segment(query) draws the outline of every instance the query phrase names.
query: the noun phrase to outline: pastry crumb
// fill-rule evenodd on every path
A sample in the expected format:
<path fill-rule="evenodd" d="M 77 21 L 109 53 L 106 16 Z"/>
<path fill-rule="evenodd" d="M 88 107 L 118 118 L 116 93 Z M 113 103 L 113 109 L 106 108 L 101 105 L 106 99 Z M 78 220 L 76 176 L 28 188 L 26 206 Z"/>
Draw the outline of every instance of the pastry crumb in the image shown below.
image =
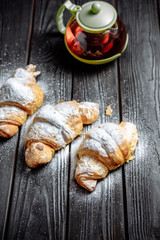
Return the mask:
<path fill-rule="evenodd" d="M 127 161 L 127 163 L 135 158 L 135 155 L 132 155 L 127 159 L 126 163 Z"/>
<path fill-rule="evenodd" d="M 106 110 L 106 115 L 110 117 L 112 116 L 112 112 L 111 105 L 109 105 Z"/>
<path fill-rule="evenodd" d="M 64 100 L 59 100 L 58 103 L 60 103 L 64 102 Z"/>

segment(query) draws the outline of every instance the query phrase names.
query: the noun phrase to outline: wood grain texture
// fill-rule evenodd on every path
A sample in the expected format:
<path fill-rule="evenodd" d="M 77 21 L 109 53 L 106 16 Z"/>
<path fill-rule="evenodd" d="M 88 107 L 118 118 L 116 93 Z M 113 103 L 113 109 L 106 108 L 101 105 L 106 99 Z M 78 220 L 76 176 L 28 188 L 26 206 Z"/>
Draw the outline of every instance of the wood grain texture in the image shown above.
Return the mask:
<path fill-rule="evenodd" d="M 41 0 L 15 1 L 1 0 L 0 5 L 0 84 L 8 78 L 14 69 L 25 66 L 27 62 L 36 64 L 41 73 L 37 80 L 38 85 L 43 89 L 45 95 L 44 104 L 55 104 L 60 100 L 92 101 L 100 104 L 100 117 L 93 125 L 84 127 L 84 132 L 91 128 L 107 121 L 118 123 L 122 120 L 130 121 L 136 124 L 140 135 L 138 146 L 136 150 L 136 159 L 111 173 L 104 179 L 98 182 L 96 189 L 91 194 L 76 183 L 74 176 L 77 160 L 76 152 L 84 136 L 78 138 L 65 148 L 57 152 L 50 163 L 35 169 L 29 169 L 25 163 L 25 138 L 34 116 L 30 116 L 17 135 L 8 140 L 0 139 L 0 238 L 8 240 L 33 240 L 38 239 L 65 240 L 99 240 L 103 239 L 114 240 L 124 239 L 129 240 L 160 240 L 160 193 L 159 189 L 160 181 L 160 96 L 159 72 L 160 58 L 160 38 L 159 27 L 160 5 L 158 0 L 113 0 L 107 1 L 117 7 L 118 13 L 126 25 L 129 35 L 129 44 L 124 54 L 116 61 L 100 66 L 89 66 L 75 60 L 66 50 L 63 37 L 58 31 L 56 25 L 56 13 L 64 1 Z M 110 103 L 114 113 L 110 118 L 105 115 L 106 108 Z M 64 12 L 65 25 L 70 15 L 69 11 Z M 88 0 L 76 0 L 75 3 L 81 5 Z"/>
<path fill-rule="evenodd" d="M 68 239 L 125 239 L 125 228 L 123 210 L 123 194 L 122 171 L 122 167 L 109 174 L 104 180 L 98 182 L 96 189 L 91 194 L 77 184 L 74 178 L 74 175 L 77 162 L 77 157 L 76 152 L 82 140 L 83 136 L 71 144 L 70 178 L 69 195 L 69 200 Z M 73 87 L 75 95 L 72 97 L 82 101 L 82 99 L 86 101 L 93 101 L 100 104 L 100 118 L 91 126 L 85 127 L 85 132 L 90 128 L 107 121 L 119 122 L 118 85 L 117 87 L 118 82 L 116 62 L 107 65 L 96 68 L 94 67 L 87 67 L 77 63 L 77 68 L 75 68 Z M 105 116 L 106 107 L 111 104 L 113 111 L 113 116 L 110 118 Z"/>
<path fill-rule="evenodd" d="M 77 162 L 77 156 L 76 152 L 82 140 L 83 136 L 74 141 L 71 145 L 70 174 L 69 197 L 68 212 L 69 216 L 68 221 L 68 239 L 80 240 L 95 239 L 125 239 L 125 224 L 123 208 L 123 192 L 122 167 L 109 174 L 104 180 L 98 182 L 96 189 L 91 194 L 77 184 L 74 178 L 74 175 Z M 81 101 L 90 101 L 97 102 L 100 106 L 100 115 L 98 120 L 90 126 L 86 127 L 84 131 L 86 131 L 90 128 L 107 121 L 115 122 L 119 123 L 120 120 L 119 111 L 118 76 L 117 61 L 105 65 L 99 66 L 91 66 L 76 62 L 73 63 L 74 72 L 73 85 L 73 99 Z M 113 110 L 112 118 L 106 117 L 105 112 L 106 108 L 110 103 Z M 79 1 L 81 6 L 85 1 Z"/>
<path fill-rule="evenodd" d="M 25 67 L 28 53 L 28 45 L 30 22 L 32 5 L 32 1 L 23 1 L 23 3 L 17 0 L 16 3 L 20 7 L 16 8 L 14 2 L 6 0 L 5 1 L 1 0 L 0 3 L 0 86 L 10 77 L 13 71 L 19 67 Z M 18 142 L 18 133 L 10 139 L 0 138 L 0 210 L 0 239 L 3 239 L 4 235 L 7 218 L 9 204 L 11 195 L 12 183 L 14 176 L 14 167 L 16 160 L 16 150 Z"/>
<path fill-rule="evenodd" d="M 160 42 L 159 27 L 157 7 L 157 1 L 118 1 L 118 7 L 121 16 L 127 26 L 129 34 L 129 43 L 128 45 L 127 54 L 120 59 L 120 80 L 121 86 L 122 114 L 123 120 L 134 122 L 137 126 L 139 133 L 139 143 L 136 152 L 136 159 L 132 161 L 129 165 L 125 166 L 125 177 L 127 200 L 128 227 L 129 239 L 140 239 L 151 240 L 160 239 L 160 193 L 159 189 L 160 183 L 160 139 L 160 100 L 159 102 L 160 91 L 159 78 L 160 74 L 159 70 L 160 60 L 160 50 L 159 46 Z"/>
<path fill-rule="evenodd" d="M 62 0 L 58 1 L 44 0 L 46 1 L 39 1 L 35 0 L 36 4 L 36 12 L 38 13 L 39 17 L 39 18 L 34 20 L 36 21 L 34 24 L 34 31 L 39 32 L 41 32 L 41 34 L 49 35 L 53 35 L 57 33 L 58 33 L 58 31 L 56 23 L 56 17 L 58 10 L 65 1 Z M 66 25 L 68 21 L 71 16 L 71 14 L 69 11 L 65 10 L 63 14 L 64 14 L 64 25 Z M 75 2 L 73 1 L 72 1 L 73 3 Z"/>
<path fill-rule="evenodd" d="M 7 229 L 7 239 L 53 239 L 65 239 L 66 233 L 66 224 L 68 192 L 68 173 L 69 151 L 69 146 L 57 152 L 50 163 L 35 169 L 30 169 L 25 163 L 25 144 L 24 144 L 28 129 L 32 123 L 32 122 L 34 116 L 29 118 L 25 125 L 22 127 L 22 131 L 20 137 L 20 144 L 18 150 L 17 162 L 15 172 L 15 177 L 9 219 Z M 42 88 L 45 96 L 43 106 L 48 103 L 55 105 L 61 100 L 71 100 L 72 78 L 72 68 L 68 61 L 68 56 L 65 47 L 64 48 L 63 36 L 55 35 L 46 28 L 46 24 L 50 22 L 50 28 L 54 27 L 55 22 L 52 16 L 47 11 L 51 11 L 53 15 L 56 14 L 55 1 L 36 1 L 35 5 L 33 29 L 29 62 L 37 65 L 37 70 L 41 70 L 41 74 L 36 83 Z"/>

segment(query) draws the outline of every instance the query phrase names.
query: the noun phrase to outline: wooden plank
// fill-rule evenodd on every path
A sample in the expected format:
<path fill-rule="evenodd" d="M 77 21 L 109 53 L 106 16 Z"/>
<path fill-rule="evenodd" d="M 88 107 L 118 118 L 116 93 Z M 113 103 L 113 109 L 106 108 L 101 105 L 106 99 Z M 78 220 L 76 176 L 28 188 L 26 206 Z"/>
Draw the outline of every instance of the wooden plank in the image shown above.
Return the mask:
<path fill-rule="evenodd" d="M 160 153 L 160 116 L 159 93 L 160 95 L 159 81 L 160 71 L 159 73 L 160 57 L 160 41 L 159 26 L 157 8 L 157 1 L 137 0 L 128 1 L 122 0 L 117 2 L 120 15 L 126 24 L 129 34 L 129 42 L 127 52 L 120 60 L 120 76 L 123 120 L 134 122 L 137 126 L 139 133 L 139 143 L 136 152 L 136 158 L 129 164 L 125 166 L 125 178 L 127 201 L 128 229 L 128 239 L 146 239 L 160 239 L 160 207 L 160 193 L 159 189 L 160 183 L 160 169 L 159 165 Z"/>
<path fill-rule="evenodd" d="M 15 177 L 9 218 L 6 239 L 39 239 L 65 239 L 66 233 L 67 198 L 68 188 L 68 173 L 69 151 L 69 146 L 57 152 L 50 163 L 35 169 L 30 169 L 25 163 L 25 138 L 34 116 L 29 118 L 25 125 L 23 126 L 20 138 L 20 144 L 18 150 L 17 162 L 15 172 Z M 37 69 L 41 71 L 41 75 L 37 80 L 38 85 L 43 89 L 45 97 L 43 105 L 48 103 L 53 105 L 57 104 L 59 100 L 71 100 L 72 78 L 72 67 L 68 60 L 68 54 L 64 46 L 63 37 L 58 34 L 50 34 L 50 30 L 55 27 L 55 22 L 53 18 L 57 12 L 56 1 L 36 1 L 35 4 L 33 31 L 31 45 L 31 49 L 29 62 L 37 65 Z M 50 25 L 45 26 L 48 22 Z"/>
<path fill-rule="evenodd" d="M 0 85 L 9 78 L 14 70 L 19 67 L 25 67 L 28 53 L 27 49 L 28 45 L 29 34 L 31 13 L 32 5 L 32 1 L 23 1 L 23 5 L 21 1 L 17 0 L 16 3 L 11 1 L 5 0 L 6 1 L 1 0 L 0 3 Z M 14 168 L 16 160 L 16 150 L 18 142 L 18 133 L 10 139 L 6 139 L 0 138 L 0 210 L 0 238 L 3 239 L 5 230 L 5 226 L 7 219 L 8 209 L 10 200 L 12 185 L 14 174 Z"/>
<path fill-rule="evenodd" d="M 58 1 L 49 1 L 51 0 L 43 1 L 37 1 L 35 0 L 36 4 L 37 7 L 38 5 L 38 8 L 36 12 L 39 11 L 38 13 L 39 15 L 39 19 L 35 19 L 34 30 L 38 32 L 41 31 L 41 34 L 49 35 L 50 36 L 53 34 L 58 33 L 58 31 L 56 23 L 56 17 L 58 10 L 65 1 L 62 0 Z M 64 25 L 66 25 L 68 21 L 71 16 L 71 13 L 67 10 L 65 10 L 63 14 L 64 14 Z M 76 1 L 72 1 L 73 3 Z"/>
<path fill-rule="evenodd" d="M 106 178 L 99 182 L 95 190 L 91 194 L 77 184 L 74 178 L 74 175 L 77 162 L 77 157 L 76 152 L 82 140 L 83 136 L 74 141 L 71 145 L 70 177 L 69 194 L 69 204 L 68 235 L 68 239 L 79 239 L 83 240 L 92 239 L 125 239 L 125 222 L 123 208 L 123 192 L 122 167 L 109 174 Z M 98 120 L 91 126 L 85 127 L 85 131 L 92 127 L 96 126 L 107 121 L 118 123 L 120 119 L 119 112 L 118 76 L 117 61 L 101 66 L 89 66 L 75 61 L 73 64 L 74 69 L 73 92 L 73 99 L 80 101 L 91 101 L 99 103 L 100 107 L 100 115 Z M 111 118 L 105 116 L 105 112 L 106 108 L 110 103 L 113 110 L 113 114 Z M 84 1 L 80 1 L 80 5 L 85 2 Z M 113 0 L 109 2 L 113 4 Z"/>
<path fill-rule="evenodd" d="M 71 148 L 70 176 L 69 201 L 69 218 L 68 229 L 69 227 L 68 239 L 125 239 L 125 230 L 123 210 L 123 194 L 122 171 L 122 167 L 109 174 L 104 180 L 98 182 L 96 189 L 91 193 L 88 192 L 80 187 L 74 180 L 74 176 L 77 160 L 76 152 L 82 140 L 82 136 L 72 143 Z M 99 66 L 95 71 L 93 66 L 89 71 L 85 71 L 86 66 L 79 65 L 81 72 L 81 77 L 76 75 L 74 79 L 75 86 L 78 86 L 78 100 L 94 101 L 100 104 L 100 119 L 94 124 L 91 127 L 95 126 L 103 122 L 103 123 L 107 121 L 119 122 L 118 106 L 117 77 L 116 78 L 117 73 L 116 62 L 102 67 Z M 111 103 L 113 110 L 113 117 L 110 119 L 105 116 L 105 112 L 106 106 Z M 81 83 L 85 86 L 84 90 L 80 87 Z M 89 127 L 85 127 L 85 131 L 89 128 Z"/>

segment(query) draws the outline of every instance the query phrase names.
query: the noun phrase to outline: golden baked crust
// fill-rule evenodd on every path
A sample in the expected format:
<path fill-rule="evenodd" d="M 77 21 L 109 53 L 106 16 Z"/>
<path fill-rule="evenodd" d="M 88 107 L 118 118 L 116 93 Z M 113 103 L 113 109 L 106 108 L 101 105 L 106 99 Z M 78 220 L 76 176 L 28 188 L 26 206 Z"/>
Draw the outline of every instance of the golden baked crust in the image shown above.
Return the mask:
<path fill-rule="evenodd" d="M 28 166 L 32 168 L 36 168 L 39 165 L 45 164 L 45 163 L 49 162 L 52 158 L 54 154 L 54 150 L 50 147 L 45 144 L 39 142 L 37 143 L 31 143 L 29 147 L 27 149 L 25 153 L 25 159 Z"/>
<path fill-rule="evenodd" d="M 90 124 L 92 123 L 98 118 L 99 114 L 99 105 L 95 103 L 89 102 L 81 102 L 79 105 L 79 110 L 82 118 L 83 124 Z"/>
<path fill-rule="evenodd" d="M 27 116 L 27 112 L 26 112 L 23 110 L 17 107 L 13 106 L 3 105 L 5 106 L 0 107 L 0 124 L 2 123 L 6 123 L 15 125 L 20 126 L 26 121 Z"/>
<path fill-rule="evenodd" d="M 31 149 L 34 143 L 41 143 L 52 148 L 55 151 L 60 149 L 64 147 L 72 141 L 76 137 L 81 134 L 82 129 L 84 124 L 83 119 L 86 119 L 90 123 L 94 122 L 98 118 L 99 110 L 99 105 L 94 103 L 88 103 L 87 106 L 88 111 L 82 112 L 80 106 L 80 104 L 82 108 L 83 103 L 79 103 L 75 101 L 63 101 L 54 106 L 48 104 L 41 108 L 36 115 L 33 121 L 33 124 L 30 129 L 26 138 L 26 146 Z M 33 158 L 30 154 L 31 158 L 30 160 L 28 156 L 26 162 L 31 168 L 33 164 L 28 164 L 28 162 L 35 161 L 34 158 L 37 159 L 35 154 Z M 42 164 L 41 156 L 43 157 L 43 153 L 39 158 L 39 163 Z M 90 111 L 90 114 L 87 113 Z M 85 106 L 86 109 L 86 103 Z M 38 163 L 38 161 L 35 162 Z"/>
<path fill-rule="evenodd" d="M 0 124 L 0 137 L 9 138 L 16 134 L 16 133 L 18 130 L 18 126 L 14 125 L 6 124 Z"/>
<path fill-rule="evenodd" d="M 0 136 L 5 137 L 11 137 L 16 133 L 15 129 L 19 130 L 14 126 L 20 126 L 26 121 L 27 115 L 31 115 L 42 105 L 44 96 L 42 91 L 40 87 L 36 83 L 36 78 L 41 72 L 35 72 L 36 66 L 31 64 L 26 67 L 26 69 L 18 68 L 8 80 L 4 83 L 0 89 L 0 125 L 6 125 L 1 127 Z"/>
<path fill-rule="evenodd" d="M 83 187 L 90 191 L 93 191 L 97 183 L 97 179 L 103 178 L 107 175 L 109 171 L 113 170 L 132 159 L 134 158 L 132 155 L 136 147 L 138 140 L 138 133 L 135 125 L 131 123 L 127 122 L 121 122 L 120 124 L 108 123 L 103 124 L 97 127 L 92 129 L 85 134 L 85 138 L 82 142 L 77 153 L 78 153 L 79 158 L 76 169 L 75 174 L 75 178 L 78 183 Z"/>
<path fill-rule="evenodd" d="M 106 116 L 112 117 L 110 116 L 112 116 L 112 112 L 111 105 L 108 105 L 106 111 Z"/>
<path fill-rule="evenodd" d="M 88 155 L 84 155 L 86 156 L 81 157 L 77 166 L 75 174 L 76 178 L 76 180 L 81 186 L 85 188 L 89 191 L 93 191 L 96 186 L 97 182 L 97 179 L 105 178 L 109 171 L 107 167 L 100 161 L 99 161 L 97 157 Z"/>

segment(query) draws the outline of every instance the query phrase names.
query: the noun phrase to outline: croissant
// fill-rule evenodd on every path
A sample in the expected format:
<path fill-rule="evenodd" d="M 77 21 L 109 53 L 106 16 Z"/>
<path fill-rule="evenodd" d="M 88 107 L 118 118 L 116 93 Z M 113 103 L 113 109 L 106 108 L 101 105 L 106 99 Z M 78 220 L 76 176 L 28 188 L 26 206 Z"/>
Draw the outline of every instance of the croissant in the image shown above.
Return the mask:
<path fill-rule="evenodd" d="M 62 148 L 72 141 L 74 138 L 81 134 L 81 130 L 83 129 L 83 124 L 90 124 L 94 122 L 98 118 L 99 114 L 99 105 L 95 103 L 87 102 L 83 102 L 79 103 L 75 101 L 68 101 L 62 102 L 54 106 L 48 104 L 41 108 L 36 115 L 33 121 L 33 124 L 30 129 L 26 138 L 26 144 L 27 148 L 25 154 L 25 160 L 28 166 L 34 168 L 42 164 L 49 162 L 52 158 L 56 150 L 58 150 Z"/>
<path fill-rule="evenodd" d="M 117 168 L 126 162 L 134 158 L 133 153 L 136 147 L 138 140 L 138 133 L 135 125 L 131 123 L 122 121 L 120 124 L 106 123 L 92 129 L 85 134 L 85 137 L 80 146 L 78 150 L 78 154 L 79 158 L 76 169 L 75 174 L 75 178 L 78 183 L 83 187 L 89 191 L 93 191 L 96 186 L 98 178 L 99 179 L 105 178 L 109 171 L 113 170 Z"/>
<path fill-rule="evenodd" d="M 28 116 L 26 115 L 31 115 L 42 105 L 43 101 L 43 93 L 40 87 L 36 83 L 36 78 L 41 72 L 35 72 L 36 66 L 31 64 L 26 67 L 26 69 L 18 68 L 8 80 L 1 86 L 0 91 L 0 136 L 7 138 L 12 137 L 18 130 L 18 126 L 22 126 Z"/>

